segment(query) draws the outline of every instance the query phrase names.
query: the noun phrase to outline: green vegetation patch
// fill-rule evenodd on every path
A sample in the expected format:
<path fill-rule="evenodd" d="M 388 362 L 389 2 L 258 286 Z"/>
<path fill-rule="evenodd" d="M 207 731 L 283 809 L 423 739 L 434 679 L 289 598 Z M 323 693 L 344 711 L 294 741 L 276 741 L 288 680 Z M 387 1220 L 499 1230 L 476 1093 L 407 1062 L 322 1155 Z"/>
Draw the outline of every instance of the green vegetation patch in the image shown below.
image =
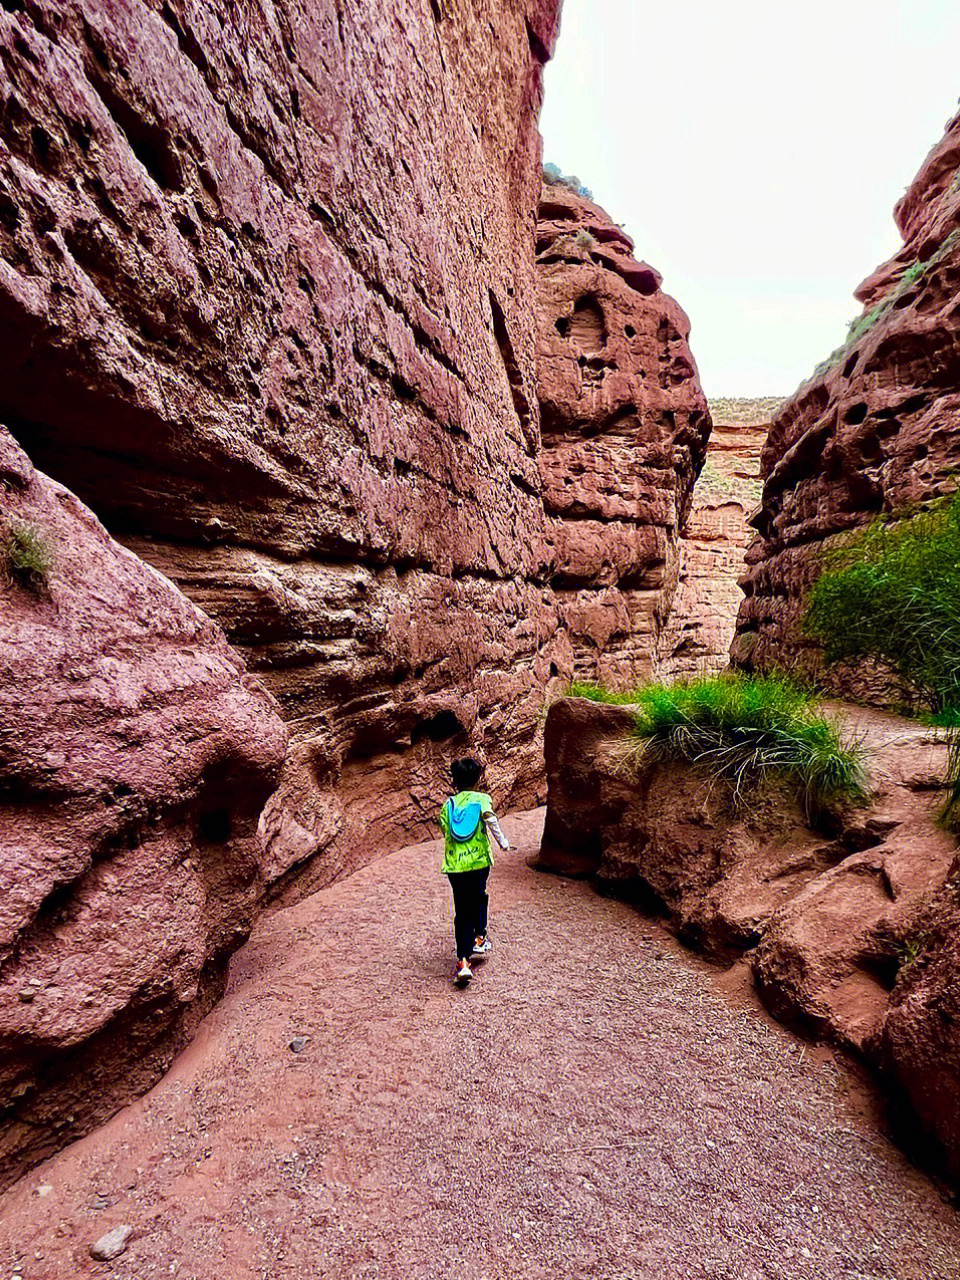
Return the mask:
<path fill-rule="evenodd" d="M 547 163 L 542 167 L 542 176 L 543 182 L 549 185 L 563 185 L 575 193 L 589 200 L 593 200 L 593 192 L 581 183 L 577 176 L 563 174 L 558 165 Z"/>
<path fill-rule="evenodd" d="M 954 248 L 960 239 L 960 228 L 948 234 L 934 253 L 927 259 L 913 263 L 905 270 L 894 287 L 869 311 L 851 321 L 845 341 L 815 368 L 813 376 L 817 377 L 837 363 L 877 322 L 880 318 L 889 312 L 908 289 L 930 269 L 944 259 Z"/>
<path fill-rule="evenodd" d="M 695 501 L 699 499 L 736 501 L 748 506 L 755 506 L 761 500 L 763 487 L 761 480 L 729 474 L 722 470 L 708 457 L 704 462 L 697 480 L 694 492 Z"/>
<path fill-rule="evenodd" d="M 828 662 L 872 657 L 892 668 L 946 724 L 960 722 L 960 498 L 959 494 L 899 520 L 879 517 L 824 555 L 824 570 L 809 592 L 803 623 L 803 631 L 822 645 Z"/>
<path fill-rule="evenodd" d="M 718 425 L 733 425 L 742 424 L 757 425 L 767 423 L 776 415 L 784 401 L 784 397 L 711 397 L 708 402 L 713 422 Z"/>
<path fill-rule="evenodd" d="M 34 525 L 27 522 L 13 521 L 8 524 L 0 536 L 0 565 L 6 578 L 38 593 L 45 588 L 53 563 L 53 554 L 47 537 Z"/>
<path fill-rule="evenodd" d="M 728 786 L 737 806 L 746 806 L 757 788 L 772 780 L 793 784 L 809 821 L 843 802 L 863 802 L 869 794 L 861 744 L 845 735 L 839 722 L 823 716 L 814 694 L 783 677 L 727 673 L 716 677 L 681 680 L 671 684 L 651 683 L 629 692 L 615 694 L 594 685 L 573 684 L 568 693 L 606 703 L 636 706 L 634 736 L 639 756 L 646 760 L 683 760 Z"/>

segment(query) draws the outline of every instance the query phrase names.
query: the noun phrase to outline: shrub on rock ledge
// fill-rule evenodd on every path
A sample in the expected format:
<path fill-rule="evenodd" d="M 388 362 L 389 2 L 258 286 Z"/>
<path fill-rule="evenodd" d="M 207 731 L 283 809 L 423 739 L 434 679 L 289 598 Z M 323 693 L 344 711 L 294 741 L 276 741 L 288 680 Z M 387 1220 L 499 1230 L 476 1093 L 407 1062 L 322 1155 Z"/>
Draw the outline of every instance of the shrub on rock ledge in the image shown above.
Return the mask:
<path fill-rule="evenodd" d="M 810 590 L 804 621 L 804 631 L 822 645 L 828 662 L 871 657 L 881 660 L 909 684 L 935 713 L 960 707 L 960 499 L 960 494 L 895 522 L 881 516 L 826 554 L 823 572 Z"/>
<path fill-rule="evenodd" d="M 0 556 L 3 576 L 38 593 L 44 588 L 53 565 L 53 554 L 47 537 L 35 526 L 27 522 L 13 521 L 7 527 L 0 541 Z"/>
<path fill-rule="evenodd" d="M 749 676 L 731 673 L 713 677 L 678 681 L 672 684 L 651 683 L 629 693 L 613 694 L 592 685 L 573 685 L 569 693 L 605 702 L 637 706 L 633 733 L 639 757 L 647 761 L 682 760 L 703 771 L 708 777 L 729 786 L 735 803 L 744 804 L 752 790 L 772 779 L 784 779 L 795 785 L 808 820 L 841 802 L 862 802 L 869 794 L 862 750 L 856 741 L 844 738 L 840 722 L 824 717 L 813 695 L 787 679 L 775 676 Z"/>

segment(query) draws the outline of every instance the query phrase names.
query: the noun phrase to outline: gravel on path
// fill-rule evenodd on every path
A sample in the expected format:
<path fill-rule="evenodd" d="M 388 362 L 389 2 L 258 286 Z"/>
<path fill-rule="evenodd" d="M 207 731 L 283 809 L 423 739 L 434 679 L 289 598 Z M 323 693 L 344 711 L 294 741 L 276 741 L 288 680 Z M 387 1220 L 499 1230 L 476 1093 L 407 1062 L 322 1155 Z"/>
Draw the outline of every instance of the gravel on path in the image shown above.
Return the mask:
<path fill-rule="evenodd" d="M 167 1075 L 149 1094 L 24 1178 L 0 1199 L 0 1280 L 106 1276 L 122 1280 L 327 1280 L 454 1280 L 951 1280 L 960 1275 L 960 1216 L 865 1116 L 848 1073 L 719 988 L 718 977 L 627 905 L 598 897 L 588 885 L 535 874 L 524 865 L 539 840 L 542 811 L 505 822 L 518 851 L 501 856 L 491 879 L 493 955 L 466 991 L 453 989 L 451 910 L 436 843 L 405 849 L 263 922 L 233 961 L 227 995 Z M 108 1264 L 94 1261 L 89 1246 L 121 1222 L 133 1228 L 124 1254 Z"/>

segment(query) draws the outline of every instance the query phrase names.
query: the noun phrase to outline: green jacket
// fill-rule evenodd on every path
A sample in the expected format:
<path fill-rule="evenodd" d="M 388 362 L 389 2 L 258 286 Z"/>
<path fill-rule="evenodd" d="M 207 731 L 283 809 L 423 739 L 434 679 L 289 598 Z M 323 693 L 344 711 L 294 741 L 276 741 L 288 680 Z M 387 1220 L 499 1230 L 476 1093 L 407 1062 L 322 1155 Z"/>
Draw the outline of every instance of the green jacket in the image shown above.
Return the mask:
<path fill-rule="evenodd" d="M 470 840 L 462 843 L 454 840 L 450 834 L 446 802 L 440 810 L 439 822 L 444 836 L 444 854 L 441 871 L 444 875 L 487 868 L 493 865 L 490 841 L 482 816 L 476 832 Z M 492 800 L 488 794 L 471 791 L 462 791 L 452 798 L 458 808 L 472 802 L 479 803 L 484 816 L 493 811 Z"/>

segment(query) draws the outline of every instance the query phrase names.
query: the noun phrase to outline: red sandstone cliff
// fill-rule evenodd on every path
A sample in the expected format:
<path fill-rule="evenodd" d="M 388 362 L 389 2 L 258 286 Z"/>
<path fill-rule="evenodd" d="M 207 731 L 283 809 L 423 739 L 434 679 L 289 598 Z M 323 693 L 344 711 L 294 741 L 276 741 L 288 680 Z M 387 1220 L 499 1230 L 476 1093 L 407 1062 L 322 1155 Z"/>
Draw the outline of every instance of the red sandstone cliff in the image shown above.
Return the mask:
<path fill-rule="evenodd" d="M 758 535 L 748 552 L 744 600 L 732 653 L 738 663 L 758 668 L 793 665 L 818 670 L 819 654 L 798 632 L 806 593 L 818 570 L 818 554 L 829 537 L 862 524 L 880 512 L 893 512 L 955 489 L 960 457 L 960 435 L 955 426 L 960 404 L 957 291 L 960 279 L 960 114 L 948 124 L 944 138 L 930 154 L 894 213 L 905 243 L 899 253 L 870 276 L 856 291 L 865 307 L 848 340 L 783 406 L 774 419 L 761 462 L 765 480 L 761 509 L 754 522 Z M 865 674 L 862 664 L 857 673 L 834 671 L 822 673 L 838 689 L 882 703 L 897 695 L 894 684 L 881 673 Z"/>
<path fill-rule="evenodd" d="M 660 633 L 673 604 L 679 569 L 678 538 L 710 429 L 710 418 L 688 342 L 689 321 L 675 301 L 660 290 L 660 274 L 633 256 L 633 243 L 600 207 L 561 181 L 544 183 L 537 228 L 538 321 L 537 380 L 542 432 L 540 467 L 551 551 L 551 577 L 577 677 L 623 687 L 651 674 Z"/>
<path fill-rule="evenodd" d="M 276 882 L 301 868 L 300 891 L 430 825 L 445 757 L 472 741 L 490 757 L 490 785 L 504 807 L 532 802 L 540 785 L 539 720 L 544 685 L 559 645 L 557 609 L 543 589 L 548 562 L 537 462 L 539 435 L 534 375 L 533 213 L 541 182 L 536 117 L 560 0 L 389 0 L 363 6 L 194 4 L 192 0 L 28 0 L 0 14 L 0 414 L 36 463 L 80 495 L 119 539 L 174 580 L 219 622 L 279 699 L 294 736 L 285 779 L 267 814 L 268 874 Z"/>
<path fill-rule="evenodd" d="M 728 667 L 730 647 L 743 594 L 739 585 L 746 548 L 753 535 L 747 521 L 760 501 L 760 455 L 770 425 L 764 414 L 772 411 L 778 402 L 742 400 L 710 402 L 713 424 L 703 467 L 694 488 L 690 514 L 680 542 L 680 565 L 678 589 L 667 625 L 659 639 L 657 671 L 666 678 L 715 673 Z"/>

